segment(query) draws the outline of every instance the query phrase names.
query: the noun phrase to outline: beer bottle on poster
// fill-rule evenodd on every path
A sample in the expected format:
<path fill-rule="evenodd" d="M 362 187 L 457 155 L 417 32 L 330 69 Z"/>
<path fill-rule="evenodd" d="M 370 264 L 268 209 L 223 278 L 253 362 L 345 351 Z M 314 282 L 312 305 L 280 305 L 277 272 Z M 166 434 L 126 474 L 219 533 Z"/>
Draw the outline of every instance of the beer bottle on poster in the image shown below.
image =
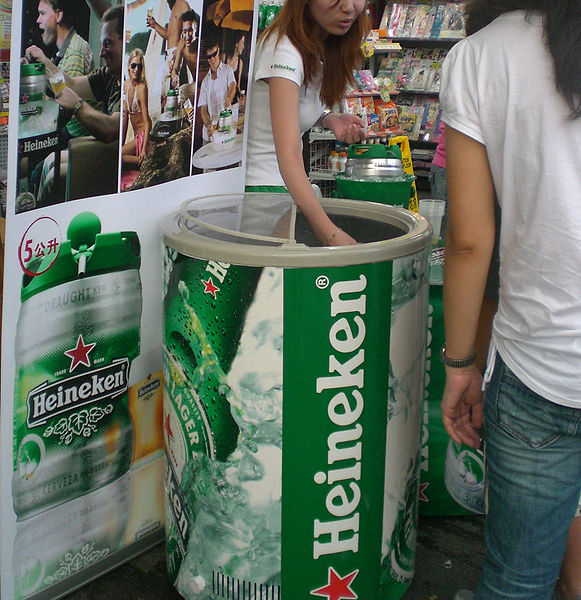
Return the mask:
<path fill-rule="evenodd" d="M 213 460 L 225 460 L 236 446 L 239 430 L 232 416 L 228 398 L 230 391 L 226 378 L 238 348 L 247 310 L 253 299 L 261 268 L 232 265 L 227 263 L 190 258 L 167 248 L 165 274 L 167 289 L 164 301 L 164 434 L 167 460 L 166 481 L 166 516 L 168 567 L 170 578 L 175 579 L 187 547 L 189 525 L 193 520 L 188 500 L 182 489 L 182 471 L 187 462 L 198 456 L 206 456 Z"/>
<path fill-rule="evenodd" d="M 67 238 L 60 246 L 58 256 L 50 268 L 44 267 L 45 257 L 34 258 L 28 265 L 22 281 L 21 300 L 15 347 L 16 369 L 13 450 L 13 507 L 20 521 L 110 483 L 128 471 L 131 462 L 133 434 L 128 405 L 128 382 L 131 361 L 139 354 L 141 309 L 140 244 L 136 232 L 101 233 L 101 223 L 96 215 L 86 212 L 75 216 L 68 227 Z"/>
<path fill-rule="evenodd" d="M 482 450 L 449 440 L 445 461 L 444 481 L 450 496 L 463 508 L 474 513 L 485 514 L 485 473 L 484 458 Z"/>

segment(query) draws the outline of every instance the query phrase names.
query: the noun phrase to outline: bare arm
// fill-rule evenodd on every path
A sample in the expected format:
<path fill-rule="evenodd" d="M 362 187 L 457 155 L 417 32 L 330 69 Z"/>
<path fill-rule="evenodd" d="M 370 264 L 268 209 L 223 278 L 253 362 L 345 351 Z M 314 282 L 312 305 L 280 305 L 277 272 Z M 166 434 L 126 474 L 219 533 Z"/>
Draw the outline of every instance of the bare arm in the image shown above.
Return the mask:
<path fill-rule="evenodd" d="M 122 145 L 124 145 L 126 140 L 128 130 L 129 118 L 129 113 L 126 106 L 125 106 L 123 111 L 123 115 L 122 138 Z M 125 90 L 124 93 L 125 98 L 127 98 L 127 90 Z"/>
<path fill-rule="evenodd" d="M 316 197 L 311 184 L 304 169 L 301 144 L 301 135 L 299 121 L 299 87 L 292 81 L 281 78 L 271 78 L 267 80 L 269 84 L 270 104 L 271 117 L 275 147 L 280 172 L 288 190 L 320 241 L 325 245 L 333 236 L 333 244 L 340 245 L 345 245 L 357 243 L 351 237 L 341 231 L 337 232 L 337 227 L 327 215 Z"/>
<path fill-rule="evenodd" d="M 120 113 L 116 112 L 110 115 L 106 114 L 95 109 L 85 102 L 83 102 L 76 115 L 79 120 L 92 134 L 96 139 L 106 142 L 110 142 L 119 139 Z M 62 106 L 69 109 L 73 109 L 79 99 L 79 95 L 69 88 L 64 88 L 61 94 L 56 100 Z"/>
<path fill-rule="evenodd" d="M 207 105 L 199 105 L 200 116 L 203 123 L 206 127 L 209 136 L 211 137 L 213 133 L 213 128 L 211 118 L 208 109 Z"/>
<path fill-rule="evenodd" d="M 243 69 L 243 62 L 241 58 L 239 58 L 239 62 L 238 66 L 239 68 L 238 75 L 238 79 L 236 83 L 239 94 L 241 91 L 241 85 Z"/>
<path fill-rule="evenodd" d="M 234 81 L 229 85 L 225 100 L 225 106 L 226 108 L 230 106 L 235 95 L 236 91 L 236 82 Z"/>
<path fill-rule="evenodd" d="M 148 1 L 146 0 L 134 0 L 128 3 L 127 6 L 127 10 L 130 11 L 146 3 Z"/>
<path fill-rule="evenodd" d="M 67 86 L 74 91 L 80 97 L 86 100 L 93 100 L 95 99 L 87 76 L 80 76 L 72 77 L 63 72 L 49 60 L 41 49 L 33 45 L 26 49 L 25 54 L 26 59 L 30 61 L 32 60 L 40 62 L 45 66 L 48 76 L 55 75 L 60 71 L 64 77 Z"/>
<path fill-rule="evenodd" d="M 181 39 L 176 50 L 173 61 L 170 82 L 171 80 L 172 87 L 178 87 L 179 83 L 179 73 L 181 66 L 182 58 L 185 46 L 186 45 Z"/>
<path fill-rule="evenodd" d="M 147 16 L 146 21 L 147 26 L 153 29 L 159 34 L 162 38 L 167 40 L 168 33 L 167 28 L 162 26 L 152 17 Z"/>
<path fill-rule="evenodd" d="M 446 127 L 446 141 L 448 193 L 449 198 L 446 255 L 444 274 L 444 313 L 446 340 L 446 355 L 451 358 L 465 358 L 473 353 L 479 315 L 494 241 L 494 188 L 485 146 L 450 127 Z M 446 382 L 442 404 L 444 426 L 453 439 L 476 446 L 480 443 L 477 431 L 482 425 L 482 408 L 481 375 L 476 365 L 460 369 L 446 367 Z"/>

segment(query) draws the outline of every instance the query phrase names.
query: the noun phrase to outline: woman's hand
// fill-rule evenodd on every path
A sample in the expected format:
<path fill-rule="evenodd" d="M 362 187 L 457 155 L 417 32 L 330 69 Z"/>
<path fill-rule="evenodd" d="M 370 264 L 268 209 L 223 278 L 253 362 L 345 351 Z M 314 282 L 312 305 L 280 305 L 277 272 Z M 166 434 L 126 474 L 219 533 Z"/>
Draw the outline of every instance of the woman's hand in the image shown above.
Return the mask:
<path fill-rule="evenodd" d="M 336 233 L 332 235 L 332 239 L 325 245 L 332 246 L 340 246 L 357 245 L 357 241 L 348 234 L 343 231 L 342 229 L 338 229 Z"/>
<path fill-rule="evenodd" d="M 332 130 L 337 140 L 348 144 L 357 143 L 366 137 L 367 133 L 364 121 L 356 115 L 344 113 L 343 114 L 330 112 L 320 121 L 323 126 Z"/>
<path fill-rule="evenodd" d="M 442 403 L 442 411 L 443 423 L 448 434 L 454 441 L 478 448 L 480 444 L 480 437 L 478 431 L 483 426 L 483 393 L 481 389 L 482 375 L 476 367 L 474 365 L 464 368 L 454 368 L 446 367 L 446 379 Z"/>

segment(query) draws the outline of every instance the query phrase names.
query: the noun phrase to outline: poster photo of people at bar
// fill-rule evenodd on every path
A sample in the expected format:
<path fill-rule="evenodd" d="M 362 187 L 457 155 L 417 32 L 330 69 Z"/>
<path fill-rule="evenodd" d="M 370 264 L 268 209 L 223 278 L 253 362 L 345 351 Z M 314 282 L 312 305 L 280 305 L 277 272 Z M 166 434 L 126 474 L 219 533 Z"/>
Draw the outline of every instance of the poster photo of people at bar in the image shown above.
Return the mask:
<path fill-rule="evenodd" d="M 17 190 L 16 213 L 52 205 L 71 200 L 114 193 L 118 190 L 119 139 L 120 125 L 120 88 L 123 51 L 124 7 L 104 0 L 24 0 L 23 7 L 19 96 Z"/>
<path fill-rule="evenodd" d="M 199 85 L 197 100 L 192 163 L 192 174 L 232 168 L 240 165 L 242 160 L 245 104 L 247 87 L 253 17 L 253 0 L 204 0 L 198 79 Z"/>
<path fill-rule="evenodd" d="M 193 126 L 195 111 L 201 0 L 135 0 L 127 4 L 125 35 L 125 52 L 123 72 L 121 191 L 135 190 L 189 176 Z"/>

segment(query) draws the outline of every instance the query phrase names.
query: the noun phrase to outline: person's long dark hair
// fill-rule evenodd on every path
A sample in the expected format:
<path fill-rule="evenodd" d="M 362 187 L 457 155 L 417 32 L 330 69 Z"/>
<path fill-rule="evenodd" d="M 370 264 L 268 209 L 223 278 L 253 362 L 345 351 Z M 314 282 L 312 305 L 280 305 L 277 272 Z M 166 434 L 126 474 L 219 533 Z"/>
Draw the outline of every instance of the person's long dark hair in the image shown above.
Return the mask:
<path fill-rule="evenodd" d="M 581 116 L 581 0 L 468 0 L 465 5 L 466 31 L 468 35 L 480 30 L 501 14 L 515 10 L 540 11 L 544 16 L 544 29 L 548 48 L 554 63 L 556 86 L 565 99 L 571 110 L 570 116 L 574 119 Z"/>

